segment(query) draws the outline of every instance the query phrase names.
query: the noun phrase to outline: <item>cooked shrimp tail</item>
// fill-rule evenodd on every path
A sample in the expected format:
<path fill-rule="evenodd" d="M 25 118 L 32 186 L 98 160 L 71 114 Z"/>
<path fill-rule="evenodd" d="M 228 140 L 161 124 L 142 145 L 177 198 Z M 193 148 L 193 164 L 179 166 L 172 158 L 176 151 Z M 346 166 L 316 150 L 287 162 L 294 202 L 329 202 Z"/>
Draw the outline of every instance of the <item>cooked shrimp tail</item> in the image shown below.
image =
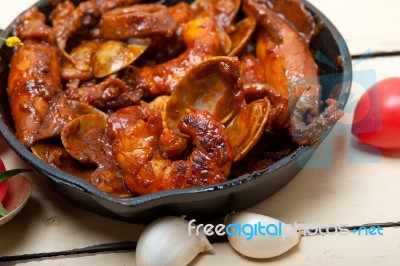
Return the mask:
<path fill-rule="evenodd" d="M 149 110 L 147 119 L 140 119 L 135 123 L 128 125 L 126 129 L 117 135 L 113 143 L 113 152 L 118 162 L 125 173 L 125 185 L 133 192 L 140 195 L 158 191 L 207 185 L 223 182 L 227 180 L 233 158 L 233 151 L 224 128 L 219 122 L 205 110 L 189 109 L 180 126 L 180 130 L 192 138 L 194 149 L 187 159 L 172 161 L 168 159 L 166 153 L 161 148 L 159 140 L 162 132 L 162 122 L 160 114 Z"/>

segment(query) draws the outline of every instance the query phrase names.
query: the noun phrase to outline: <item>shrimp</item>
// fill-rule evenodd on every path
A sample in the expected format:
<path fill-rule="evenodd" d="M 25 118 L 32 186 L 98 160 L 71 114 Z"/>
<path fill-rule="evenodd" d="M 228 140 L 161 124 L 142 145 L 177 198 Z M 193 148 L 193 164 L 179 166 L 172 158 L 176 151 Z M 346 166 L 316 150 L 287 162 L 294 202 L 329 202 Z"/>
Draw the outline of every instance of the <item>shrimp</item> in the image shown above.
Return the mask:
<path fill-rule="evenodd" d="M 30 39 L 38 40 L 43 41 L 49 44 L 56 44 L 56 37 L 51 27 L 47 26 L 45 23 L 46 18 L 44 14 L 39 11 L 37 7 L 33 7 L 24 13 L 16 20 L 15 25 L 15 29 L 14 33 L 23 41 Z"/>
<path fill-rule="evenodd" d="M 72 1 L 65 1 L 57 3 L 52 13 L 52 19 L 53 29 L 55 33 L 58 46 L 68 59 L 68 55 L 65 51 L 68 39 L 75 35 L 84 33 L 89 34 L 89 31 L 101 21 L 102 15 L 108 11 L 119 7 L 123 7 L 137 3 L 139 0 L 92 0 L 88 1 L 83 1 L 76 7 Z"/>
<path fill-rule="evenodd" d="M 178 27 L 178 24 L 169 12 L 166 6 L 159 4 L 137 4 L 132 6 L 117 8 L 102 14 L 102 18 L 97 29 L 92 32 L 99 37 L 107 39 L 113 39 L 124 40 L 130 38 L 144 38 L 156 35 L 160 35 L 169 37 L 175 34 Z"/>
<path fill-rule="evenodd" d="M 192 20 L 185 25 L 182 30 L 182 38 L 187 47 L 186 51 L 179 55 L 179 56 L 164 63 L 153 66 L 145 66 L 138 70 L 136 74 L 137 86 L 138 89 L 142 89 L 147 95 L 154 96 L 164 94 L 170 94 L 171 92 L 188 72 L 196 65 L 213 56 L 221 54 L 221 43 L 219 30 L 215 22 L 211 18 L 205 17 Z"/>
<path fill-rule="evenodd" d="M 182 154 L 186 149 L 188 145 L 188 141 L 187 136 L 183 136 L 174 132 L 168 128 L 165 117 L 166 102 L 169 100 L 169 96 L 159 96 L 149 103 L 148 106 L 150 108 L 155 112 L 160 112 L 162 119 L 163 128 L 160 137 L 159 144 L 162 150 L 164 150 L 169 158 L 175 158 Z M 113 113 L 109 116 L 107 132 L 111 140 L 115 139 L 115 138 L 119 131 L 123 130 L 130 124 L 134 123 L 140 119 L 146 119 L 146 107 L 144 107 L 145 103 L 140 104 L 142 105 L 133 105 L 122 108 Z"/>
<path fill-rule="evenodd" d="M 246 54 L 241 57 L 242 77 L 245 98 L 247 103 L 249 103 L 266 97 L 270 102 L 272 107 L 269 114 L 270 116 L 266 127 L 266 131 L 273 132 L 280 128 L 282 128 L 286 122 L 287 118 L 285 112 L 287 109 L 288 103 L 288 99 L 280 93 L 273 87 L 267 84 L 265 76 L 264 65 L 260 60 L 253 55 L 249 54 Z"/>
<path fill-rule="evenodd" d="M 12 58 L 8 83 L 8 92 L 12 114 L 15 124 L 16 132 L 19 139 L 26 147 L 30 147 L 35 141 L 39 139 L 40 129 L 50 111 L 52 97 L 61 92 L 62 88 L 59 74 L 60 68 L 57 59 L 57 52 L 56 48 L 47 44 L 31 40 L 26 40 L 21 48 L 19 48 Z"/>
<path fill-rule="evenodd" d="M 41 138 L 41 130 L 53 105 L 52 101 L 53 97 L 62 91 L 62 86 L 60 76 L 60 66 L 58 62 L 58 51 L 54 45 L 55 41 L 54 33 L 45 23 L 45 16 L 35 7 L 26 12 L 18 19 L 15 30 L 17 34 L 21 34 L 21 38 L 24 42 L 23 46 L 19 47 L 13 55 L 10 66 L 10 73 L 8 77 L 8 93 L 10 101 L 11 111 L 15 124 L 16 134 L 23 145 L 29 147 L 36 141 Z"/>
<path fill-rule="evenodd" d="M 90 1 L 87 1 L 80 3 L 77 8 L 72 2 L 68 1 L 64 1 L 56 5 L 52 13 L 52 17 L 53 31 L 55 32 L 57 43 L 61 51 L 63 51 L 65 55 L 67 55 L 65 51 L 68 39 L 77 33 L 77 32 L 82 31 L 86 28 L 96 25 L 101 15 L 100 7 Z"/>
<path fill-rule="evenodd" d="M 256 55 L 264 65 L 266 83 L 274 88 L 280 96 L 277 105 L 282 106 L 282 126 L 288 128 L 289 132 L 293 139 L 300 144 L 310 144 L 314 142 L 332 125 L 343 115 L 343 111 L 339 109 L 334 100 L 330 99 L 326 102 L 330 107 L 325 109 L 324 113 L 320 114 L 321 100 L 321 88 L 318 78 L 318 67 L 315 62 L 306 40 L 301 34 L 286 21 L 274 12 L 269 6 L 269 2 L 258 0 L 244 0 L 245 11 L 254 16 L 260 23 L 263 28 L 259 35 L 256 46 Z"/>
<path fill-rule="evenodd" d="M 186 150 L 188 143 L 187 137 L 176 133 L 168 127 L 167 122 L 167 113 L 166 115 L 167 104 L 170 99 L 170 96 L 162 95 L 164 96 L 159 96 L 150 102 L 149 105 L 152 109 L 157 111 L 161 113 L 163 128 L 162 133 L 160 137 L 160 144 L 166 152 L 169 158 L 174 158 L 182 154 Z"/>
<path fill-rule="evenodd" d="M 127 125 L 125 129 L 118 132 L 112 144 L 113 154 L 124 173 L 125 184 L 134 194 L 142 195 L 158 191 L 209 185 L 226 181 L 229 174 L 234 154 L 226 132 L 223 126 L 212 116 L 207 111 L 190 108 L 180 125 L 180 130 L 193 140 L 194 149 L 187 159 L 172 161 L 167 158 L 167 153 L 160 147 L 160 139 L 163 129 L 161 113 L 147 109 L 147 118 L 138 120 L 134 123 Z"/>
<path fill-rule="evenodd" d="M 94 112 L 94 108 L 79 102 L 70 100 L 65 98 L 61 77 L 61 67 L 59 61 L 60 54 L 55 42 L 55 36 L 53 30 L 45 24 L 45 16 L 35 6 L 22 15 L 17 22 L 15 30 L 24 41 L 24 45 L 18 48 L 13 55 L 10 66 L 10 72 L 8 78 L 8 91 L 12 115 L 15 122 L 16 133 L 22 144 L 30 148 L 34 143 L 40 140 L 59 136 L 64 126 L 73 119 L 83 114 Z"/>

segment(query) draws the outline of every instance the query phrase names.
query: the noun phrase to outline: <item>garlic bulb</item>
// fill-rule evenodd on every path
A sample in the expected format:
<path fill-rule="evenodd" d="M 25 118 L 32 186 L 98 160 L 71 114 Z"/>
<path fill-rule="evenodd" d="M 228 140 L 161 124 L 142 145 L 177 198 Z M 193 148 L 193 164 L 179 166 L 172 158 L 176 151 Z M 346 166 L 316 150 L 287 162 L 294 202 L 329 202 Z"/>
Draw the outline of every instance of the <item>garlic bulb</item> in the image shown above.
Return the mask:
<path fill-rule="evenodd" d="M 294 247 L 300 241 L 300 233 L 295 230 L 292 226 L 270 217 L 258 214 L 245 212 L 234 213 L 227 216 L 225 221 L 226 225 L 226 234 L 227 232 L 229 242 L 234 249 L 243 255 L 249 257 L 262 259 L 274 257 L 282 254 Z"/>
<path fill-rule="evenodd" d="M 136 249 L 136 262 L 137 266 L 184 266 L 189 264 L 199 253 L 210 250 L 214 247 L 209 242 L 203 231 L 194 232 L 189 229 L 188 224 L 189 222 L 182 218 L 169 216 L 167 217 L 161 218 L 151 223 L 142 233 L 138 241 Z"/>

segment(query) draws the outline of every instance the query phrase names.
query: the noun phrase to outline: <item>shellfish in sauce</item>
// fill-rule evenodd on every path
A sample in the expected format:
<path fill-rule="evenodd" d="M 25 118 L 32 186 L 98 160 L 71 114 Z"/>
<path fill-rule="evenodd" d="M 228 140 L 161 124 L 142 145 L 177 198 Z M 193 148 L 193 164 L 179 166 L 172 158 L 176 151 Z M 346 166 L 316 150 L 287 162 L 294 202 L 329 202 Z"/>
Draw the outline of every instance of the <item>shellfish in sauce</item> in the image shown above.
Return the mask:
<path fill-rule="evenodd" d="M 165 190 L 193 187 L 220 183 L 244 173 L 265 167 L 287 155 L 299 145 L 311 145 L 344 114 L 334 99 L 326 100 L 328 107 L 321 111 L 321 88 L 318 78 L 318 69 L 308 45 L 315 31 L 315 21 L 299 0 L 197 0 L 189 4 L 183 1 L 173 5 L 147 4 L 138 0 L 72 1 L 53 1 L 54 8 L 49 18 L 34 7 L 20 16 L 15 24 L 14 32 L 25 44 L 15 49 L 11 63 L 8 86 L 11 109 L 17 136 L 21 142 L 40 158 L 52 165 L 86 180 L 103 191 L 117 197 L 130 197 Z"/>

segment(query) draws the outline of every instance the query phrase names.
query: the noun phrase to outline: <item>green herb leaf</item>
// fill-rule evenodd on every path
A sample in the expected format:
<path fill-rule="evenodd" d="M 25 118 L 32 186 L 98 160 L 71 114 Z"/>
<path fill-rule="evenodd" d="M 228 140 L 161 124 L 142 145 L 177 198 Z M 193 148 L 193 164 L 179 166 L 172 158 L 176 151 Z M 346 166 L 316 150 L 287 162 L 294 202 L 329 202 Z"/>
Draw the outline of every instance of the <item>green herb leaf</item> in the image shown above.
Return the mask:
<path fill-rule="evenodd" d="M 3 205 L 0 203 L 0 218 L 2 216 L 6 216 L 9 212 L 5 209 Z"/>
<path fill-rule="evenodd" d="M 1 182 L 11 177 L 23 172 L 30 172 L 33 170 L 25 169 L 11 169 L 13 170 L 9 170 L 1 172 L 0 173 L 0 182 Z"/>

